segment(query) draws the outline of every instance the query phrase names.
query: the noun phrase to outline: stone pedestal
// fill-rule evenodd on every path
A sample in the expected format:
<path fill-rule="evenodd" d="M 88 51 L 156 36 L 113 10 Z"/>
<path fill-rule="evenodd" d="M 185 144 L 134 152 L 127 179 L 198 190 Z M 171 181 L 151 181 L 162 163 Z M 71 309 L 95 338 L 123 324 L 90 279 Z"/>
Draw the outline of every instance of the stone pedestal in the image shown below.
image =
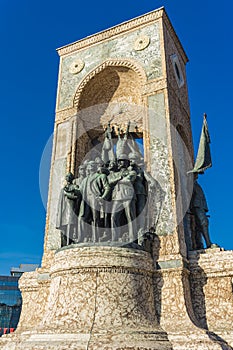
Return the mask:
<path fill-rule="evenodd" d="M 192 283 L 192 293 L 190 293 L 189 279 L 197 272 L 197 260 L 201 261 L 202 267 L 208 274 L 213 267 L 207 261 L 207 257 L 218 260 L 218 265 L 222 267 L 220 272 L 223 284 L 227 280 L 222 274 L 229 274 L 231 252 L 216 251 L 211 253 L 207 251 L 197 259 L 198 252 L 190 255 L 190 272 L 185 266 L 175 267 L 171 262 L 162 264 L 157 268 L 150 254 L 142 250 L 121 247 L 107 246 L 75 246 L 64 247 L 56 252 L 50 272 L 40 269 L 32 273 L 25 273 L 20 280 L 20 287 L 22 291 L 24 303 L 19 325 L 15 333 L 4 336 L 0 339 L 1 350 L 64 350 L 68 349 L 83 350 L 171 350 L 211 350 L 232 349 L 229 344 L 232 337 L 230 333 L 230 327 L 225 327 L 225 335 L 216 332 L 201 324 L 196 301 L 201 299 L 193 294 L 200 292 L 200 282 L 196 287 L 196 292 Z M 226 311 L 226 325 L 230 325 L 229 320 L 231 313 L 230 302 L 227 297 L 228 307 L 221 311 L 221 315 Z M 220 314 L 216 321 L 216 325 L 220 325 Z M 211 302 L 207 293 L 206 305 Z M 216 297 L 215 302 L 219 306 L 219 301 Z M 223 309 L 223 300 L 220 300 L 221 305 Z"/>
<path fill-rule="evenodd" d="M 50 283 L 49 294 L 45 296 L 45 301 L 39 304 L 45 305 L 44 313 L 40 318 L 34 307 L 31 308 L 33 314 L 29 315 L 30 309 L 24 310 L 17 332 L 11 337 L 11 341 L 3 349 L 78 349 L 82 350 L 91 349 L 128 349 L 155 350 L 172 349 L 166 334 L 158 324 L 155 311 L 153 284 L 153 261 L 149 253 L 139 250 L 115 247 L 98 247 L 69 248 L 62 249 L 55 254 L 54 263 L 50 271 Z M 32 293 L 40 294 L 42 289 L 37 285 L 37 290 L 34 282 L 34 291 L 30 290 L 25 291 L 22 283 L 21 286 L 26 300 L 32 297 Z M 27 330 L 23 325 L 26 314 L 31 323 Z M 36 299 L 31 299 L 32 304 L 37 305 Z M 28 275 L 31 280 L 35 276 Z"/>

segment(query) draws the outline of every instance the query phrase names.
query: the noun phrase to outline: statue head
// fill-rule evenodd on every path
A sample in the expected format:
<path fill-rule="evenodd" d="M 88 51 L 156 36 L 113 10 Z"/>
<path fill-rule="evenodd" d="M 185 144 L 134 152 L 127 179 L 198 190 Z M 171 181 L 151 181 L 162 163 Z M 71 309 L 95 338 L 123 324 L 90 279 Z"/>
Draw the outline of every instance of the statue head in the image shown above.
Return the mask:
<path fill-rule="evenodd" d="M 83 176 L 83 178 L 86 174 L 86 166 L 84 165 L 80 165 L 78 168 L 78 170 L 79 176 Z"/>
<path fill-rule="evenodd" d="M 117 165 L 115 160 L 111 160 L 108 165 L 108 169 L 111 171 L 115 171 L 117 169 Z"/>
<path fill-rule="evenodd" d="M 123 168 L 127 168 L 129 164 L 129 160 L 127 155 L 122 153 L 122 154 L 119 155 L 117 161 L 118 167 L 119 169 Z"/>
<path fill-rule="evenodd" d="M 130 152 L 128 156 L 130 163 L 130 165 L 135 165 L 139 163 L 141 157 L 140 157 L 138 153 L 134 152 Z"/>
<path fill-rule="evenodd" d="M 72 183 L 73 179 L 74 179 L 74 175 L 70 172 L 68 173 L 67 174 L 65 178 L 67 182 L 68 183 Z"/>
<path fill-rule="evenodd" d="M 95 173 L 97 169 L 97 165 L 96 165 L 95 161 L 89 161 L 86 167 L 86 175 L 89 175 Z"/>
<path fill-rule="evenodd" d="M 90 160 L 89 159 L 85 159 L 83 162 L 83 165 L 86 166 L 88 165 L 86 164 L 88 164 Z"/>
<path fill-rule="evenodd" d="M 104 164 L 103 160 L 99 157 L 96 157 L 95 160 L 96 165 L 97 163 L 97 167 L 101 166 L 105 165 Z"/>
<path fill-rule="evenodd" d="M 121 153 L 118 157 L 118 161 L 121 160 L 128 160 L 129 159 L 127 154 Z"/>

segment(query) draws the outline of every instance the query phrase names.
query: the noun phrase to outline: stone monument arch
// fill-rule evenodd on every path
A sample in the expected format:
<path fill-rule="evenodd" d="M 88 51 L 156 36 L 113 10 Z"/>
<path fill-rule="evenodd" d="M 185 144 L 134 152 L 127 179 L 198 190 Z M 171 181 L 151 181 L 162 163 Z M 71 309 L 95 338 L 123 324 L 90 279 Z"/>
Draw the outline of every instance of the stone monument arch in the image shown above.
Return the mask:
<path fill-rule="evenodd" d="M 125 76 L 129 72 L 129 80 L 136 80 L 135 88 L 137 86 L 138 89 L 141 89 L 141 94 L 143 86 L 146 84 L 146 74 L 144 70 L 140 64 L 136 61 L 129 59 L 123 58 L 125 59 L 108 59 L 96 67 L 83 78 L 79 85 L 74 97 L 74 106 L 78 109 L 82 108 L 80 105 L 80 96 L 82 93 L 84 88 L 90 80 L 97 76 L 100 73 L 106 69 L 110 69 L 110 74 L 114 72 L 114 66 L 117 75 L 118 70 L 123 72 Z M 118 87 L 113 83 L 112 89 L 116 91 Z M 135 100 L 131 102 L 137 103 L 142 102 L 137 99 L 133 99 Z M 125 89 L 129 89 L 129 85 L 125 85 Z M 136 76 L 132 77 L 132 73 L 136 73 Z M 107 78 L 111 79 L 110 78 L 109 73 Z M 108 101 L 103 100 L 102 103 Z"/>
<path fill-rule="evenodd" d="M 146 75 L 144 70 L 138 63 L 131 59 L 112 59 L 104 61 L 101 65 L 96 67 L 83 78 L 79 85 L 74 98 L 74 105 L 77 110 L 77 141 L 81 146 L 77 145 L 76 154 L 76 164 L 80 164 L 82 159 L 88 151 L 89 145 L 84 145 L 91 138 L 93 142 L 97 138 L 99 142 L 103 141 L 104 129 L 111 119 L 111 125 L 117 127 L 125 128 L 129 120 L 131 121 L 131 130 L 133 126 L 137 128 L 137 135 L 143 138 L 143 133 L 146 129 L 144 125 L 145 121 L 144 110 L 143 91 L 146 81 Z M 83 133 L 83 128 L 90 133 L 90 130 L 96 129 L 96 132 L 92 131 L 92 135 L 84 141 L 86 133 Z M 81 132 L 79 134 L 79 119 L 82 125 Z"/>
<path fill-rule="evenodd" d="M 187 56 L 163 7 L 153 11 L 58 49 L 60 59 L 53 144 L 43 256 L 41 268 L 23 275 L 19 281 L 24 303 L 17 331 L 2 338 L 0 344 L 2 350 L 63 350 L 67 349 L 84 350 L 192 350 L 231 350 L 233 345 L 232 323 L 233 311 L 232 280 L 233 276 L 232 253 L 218 247 L 214 249 L 190 250 L 186 240 L 187 230 L 184 218 L 189 209 L 194 179 L 186 174 L 193 166 L 193 150 L 186 76 Z M 136 152 L 124 152 L 117 154 L 117 145 L 123 151 L 128 137 L 143 139 L 144 157 Z M 117 162 L 111 169 L 110 161 L 96 167 L 96 156 L 103 146 L 105 140 Z M 82 182 L 78 177 L 79 166 L 89 164 Z M 57 226 L 58 210 L 66 213 L 66 221 Z M 140 228 L 147 228 L 141 234 Z M 138 203 L 143 204 L 139 211 Z"/>

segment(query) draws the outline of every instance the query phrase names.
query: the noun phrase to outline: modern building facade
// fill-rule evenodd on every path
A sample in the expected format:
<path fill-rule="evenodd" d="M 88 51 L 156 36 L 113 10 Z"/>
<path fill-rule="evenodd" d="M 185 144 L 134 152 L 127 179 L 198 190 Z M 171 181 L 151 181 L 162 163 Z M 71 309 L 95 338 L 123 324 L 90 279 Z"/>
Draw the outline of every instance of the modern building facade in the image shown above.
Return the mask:
<path fill-rule="evenodd" d="M 19 276 L 0 276 L 0 335 L 14 331 L 17 326 L 19 319 L 21 310 L 22 302 L 21 294 L 18 288 L 18 284 Z"/>
<path fill-rule="evenodd" d="M 22 305 L 22 300 L 21 293 L 18 287 L 18 281 L 21 276 L 24 272 L 34 271 L 39 265 L 33 264 L 20 264 L 19 268 L 11 268 L 11 276 L 0 276 L 0 335 L 13 332 L 16 328 L 18 323 L 21 311 Z"/>

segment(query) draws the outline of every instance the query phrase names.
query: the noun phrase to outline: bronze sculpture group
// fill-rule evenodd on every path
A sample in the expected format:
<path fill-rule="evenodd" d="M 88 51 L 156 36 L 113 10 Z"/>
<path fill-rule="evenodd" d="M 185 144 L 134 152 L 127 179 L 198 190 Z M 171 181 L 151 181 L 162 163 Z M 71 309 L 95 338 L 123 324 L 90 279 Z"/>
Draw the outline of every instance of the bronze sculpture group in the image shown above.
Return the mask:
<path fill-rule="evenodd" d="M 78 177 L 74 178 L 73 174 L 68 173 L 66 177 L 66 186 L 61 190 L 59 202 L 56 227 L 62 232 L 62 245 L 68 245 L 72 243 L 127 242 L 134 242 L 141 243 L 144 235 L 153 224 L 153 219 L 147 215 L 148 199 L 152 199 L 151 193 L 161 188 L 156 180 L 149 175 L 143 168 L 143 158 L 135 144 L 135 141 L 129 136 L 129 123 L 125 133 L 122 138 L 119 131 L 115 149 L 111 135 L 110 123 L 106 130 L 102 150 L 101 158 L 98 157 L 93 160 L 84 161 L 79 167 Z M 155 198 L 151 200 L 150 207 L 155 202 Z"/>
<path fill-rule="evenodd" d="M 56 227 L 61 231 L 62 246 L 74 243 L 114 243 L 135 242 L 140 245 L 144 242 L 149 232 L 154 232 L 163 203 L 165 194 L 157 181 L 144 169 L 143 158 L 135 141 L 129 133 L 130 122 L 127 126 L 126 131 L 122 136 L 119 129 L 115 146 L 112 135 L 114 130 L 109 123 L 106 129 L 101 155 L 93 160 L 86 160 L 79 166 L 77 179 L 71 172 L 66 175 L 66 184 L 61 191 L 58 208 Z M 194 187 L 189 209 L 194 225 L 192 232 L 192 249 L 204 249 L 202 238 L 204 238 L 207 248 L 216 247 L 211 241 L 209 236 L 208 209 L 204 193 L 197 181 L 197 174 L 194 172 Z"/>

